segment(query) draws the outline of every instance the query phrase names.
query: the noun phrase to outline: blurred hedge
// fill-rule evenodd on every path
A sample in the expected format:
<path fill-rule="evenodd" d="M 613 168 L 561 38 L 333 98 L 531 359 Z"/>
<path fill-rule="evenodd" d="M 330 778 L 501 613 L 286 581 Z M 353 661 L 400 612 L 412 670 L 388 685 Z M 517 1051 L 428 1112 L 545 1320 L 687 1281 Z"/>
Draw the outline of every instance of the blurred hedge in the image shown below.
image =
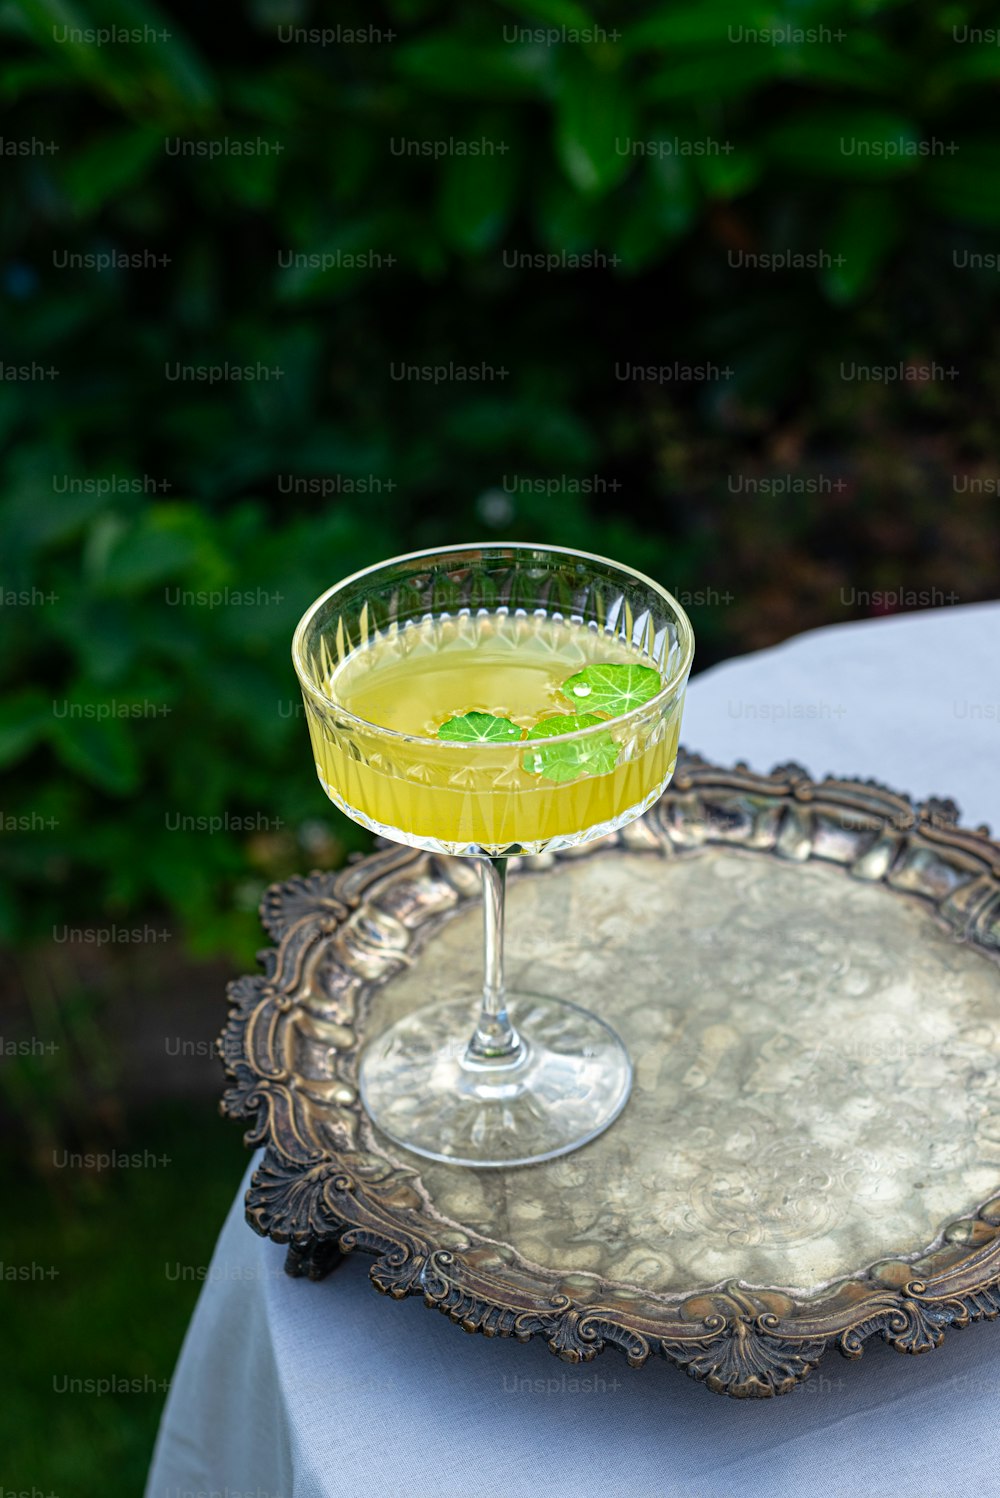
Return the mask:
<path fill-rule="evenodd" d="M 996 557 L 981 545 L 996 491 L 956 491 L 947 475 L 996 459 L 996 236 L 1000 225 L 1000 130 L 993 112 L 1000 48 L 955 39 L 990 22 L 988 7 L 806 0 L 781 13 L 735 0 L 588 9 L 572 0 L 312 6 L 286 0 L 160 11 L 138 0 L 0 3 L 5 189 L 0 206 L 4 363 L 58 368 L 56 377 L 0 381 L 4 618 L 0 759 L 5 768 L 0 935 L 50 936 L 55 923 L 130 915 L 161 903 L 178 914 L 199 950 L 253 945 L 255 899 L 267 877 L 341 857 L 361 836 L 319 801 L 287 656 L 301 608 L 337 576 L 399 549 L 486 534 L 558 541 L 618 555 L 704 597 L 693 609 L 703 662 L 835 615 L 846 582 L 889 586 L 900 577 L 976 596 L 996 590 Z M 735 466 L 837 476 L 838 489 L 735 501 L 726 478 Z M 843 380 L 843 361 L 890 365 L 929 359 L 958 366 L 955 379 L 894 387 Z M 716 363 L 732 377 L 682 385 L 620 381 L 615 364 Z M 506 379 L 440 385 L 392 378 L 393 363 L 449 363 L 506 368 Z M 175 363 L 278 367 L 277 378 L 210 385 L 166 377 Z M 822 254 L 817 270 L 733 271 L 730 252 Z M 506 147 L 488 156 L 400 154 L 400 142 L 485 141 Z M 394 37 L 326 45 L 282 37 L 319 26 L 378 28 Z M 815 30 L 820 40 L 782 45 L 732 39 L 777 24 Z M 89 26 L 170 32 L 137 45 L 72 38 Z M 528 255 L 591 256 L 598 268 L 544 270 L 512 262 Z M 72 256 L 138 256 L 138 268 L 73 268 Z M 597 42 L 548 41 L 534 32 L 592 27 L 608 34 Z M 181 816 L 229 820 L 223 832 L 176 830 Z M 229 143 L 219 158 L 181 154 L 180 143 Z M 234 154 L 233 141 L 264 141 L 257 154 Z M 982 269 L 957 268 L 969 251 L 984 256 Z"/>

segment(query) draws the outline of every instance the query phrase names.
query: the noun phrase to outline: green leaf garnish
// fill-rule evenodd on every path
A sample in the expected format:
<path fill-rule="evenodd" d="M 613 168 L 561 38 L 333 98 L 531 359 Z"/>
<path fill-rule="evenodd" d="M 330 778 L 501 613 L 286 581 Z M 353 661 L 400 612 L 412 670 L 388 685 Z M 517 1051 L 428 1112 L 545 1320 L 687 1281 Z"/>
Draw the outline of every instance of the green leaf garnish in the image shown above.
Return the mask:
<path fill-rule="evenodd" d="M 655 669 L 636 665 L 590 665 L 571 677 L 562 684 L 562 692 L 587 713 L 601 712 L 614 716 L 622 715 L 641 705 L 657 694 L 663 684 L 660 675 Z"/>
<path fill-rule="evenodd" d="M 437 737 L 443 740 L 473 743 L 507 743 L 520 739 L 522 730 L 517 724 L 508 719 L 481 712 L 471 712 L 464 715 L 450 718 L 438 728 Z"/>
<path fill-rule="evenodd" d="M 613 769 L 617 761 L 619 746 L 609 731 L 605 731 L 585 739 L 528 750 L 522 758 L 523 767 L 529 774 L 537 774 L 557 782 L 571 781 L 584 773 L 595 775 L 604 774 Z M 538 740 L 571 733 L 603 724 L 604 718 L 589 713 L 558 715 L 542 720 L 527 731 L 526 740 Z"/>

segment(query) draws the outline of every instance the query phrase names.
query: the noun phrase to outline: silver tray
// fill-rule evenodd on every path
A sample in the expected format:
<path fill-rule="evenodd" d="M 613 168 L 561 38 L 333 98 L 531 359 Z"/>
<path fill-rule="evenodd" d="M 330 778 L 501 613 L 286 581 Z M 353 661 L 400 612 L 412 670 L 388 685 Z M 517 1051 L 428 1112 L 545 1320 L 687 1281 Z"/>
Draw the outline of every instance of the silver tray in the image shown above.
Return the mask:
<path fill-rule="evenodd" d="M 796 765 L 764 776 L 683 756 L 669 791 L 642 820 L 586 850 L 526 859 L 513 868 L 509 886 L 510 982 L 584 1001 L 620 1031 L 636 1063 L 634 1095 L 613 1128 L 577 1153 L 525 1169 L 479 1171 L 417 1159 L 376 1132 L 357 1101 L 357 1059 L 365 1039 L 423 1001 L 479 991 L 479 877 L 473 862 L 388 846 L 339 873 L 296 878 L 267 892 L 261 916 L 276 945 L 261 954 L 265 974 L 231 984 L 232 1015 L 218 1045 L 231 1081 L 222 1111 L 250 1123 L 246 1143 L 267 1150 L 246 1197 L 248 1222 L 288 1248 L 287 1271 L 319 1278 L 354 1248 L 375 1255 L 369 1272 L 376 1288 L 397 1298 L 417 1293 L 468 1331 L 546 1341 L 554 1353 L 576 1364 L 614 1346 L 636 1367 L 656 1351 L 714 1391 L 747 1398 L 786 1393 L 833 1347 L 853 1359 L 876 1334 L 903 1353 L 939 1346 L 946 1329 L 1000 1313 L 1000 850 L 983 829 L 961 830 L 951 801 L 919 805 L 870 781 L 812 780 Z"/>

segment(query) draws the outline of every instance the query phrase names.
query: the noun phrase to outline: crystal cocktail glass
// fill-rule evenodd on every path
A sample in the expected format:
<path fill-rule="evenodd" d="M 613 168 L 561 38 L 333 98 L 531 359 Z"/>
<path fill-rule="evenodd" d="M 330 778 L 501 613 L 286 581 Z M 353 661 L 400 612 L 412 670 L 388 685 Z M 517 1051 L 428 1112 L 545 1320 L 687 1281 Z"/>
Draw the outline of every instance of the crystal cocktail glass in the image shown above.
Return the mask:
<path fill-rule="evenodd" d="M 386 1135 L 419 1155 L 471 1166 L 512 1166 L 542 1161 L 577 1148 L 607 1129 L 625 1105 L 631 1085 L 631 1063 L 622 1042 L 599 1017 L 561 998 L 505 986 L 503 948 L 507 857 L 575 847 L 620 828 L 643 813 L 662 794 L 674 771 L 684 694 L 693 654 L 693 632 L 682 607 L 658 583 L 613 561 L 556 547 L 508 544 L 459 546 L 398 557 L 344 579 L 313 602 L 296 629 L 293 647 L 319 779 L 331 800 L 352 819 L 392 840 L 439 854 L 476 858 L 482 871 L 485 961 L 483 996 L 441 999 L 430 989 L 427 1002 L 369 1041 L 359 1063 L 361 1096 L 369 1116 Z M 643 694 L 602 696 L 607 675 L 619 682 L 644 681 Z"/>

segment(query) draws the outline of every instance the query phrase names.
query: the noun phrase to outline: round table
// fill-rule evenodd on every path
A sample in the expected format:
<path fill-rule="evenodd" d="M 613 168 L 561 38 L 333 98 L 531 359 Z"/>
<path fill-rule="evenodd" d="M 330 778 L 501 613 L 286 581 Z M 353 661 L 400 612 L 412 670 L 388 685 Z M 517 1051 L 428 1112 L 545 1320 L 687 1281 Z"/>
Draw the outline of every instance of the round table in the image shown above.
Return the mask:
<path fill-rule="evenodd" d="M 833 1354 L 794 1392 L 776 1400 L 739 1402 L 712 1394 L 658 1359 L 635 1371 L 612 1353 L 580 1368 L 555 1360 L 544 1345 L 468 1336 L 415 1298 L 399 1303 L 377 1296 L 367 1278 L 367 1256 L 350 1257 L 320 1284 L 286 1277 L 283 1248 L 256 1236 L 243 1220 L 243 1183 L 223 1230 L 172 1381 L 150 1474 L 146 1498 L 222 1495 L 233 1498 L 513 1498 L 524 1495 L 632 1494 L 636 1498 L 718 1498 L 755 1493 L 794 1498 L 806 1492 L 929 1498 L 996 1489 L 996 1410 L 1000 1384 L 1000 1328 L 982 1323 L 949 1335 L 933 1355 L 905 1359 L 880 1342 L 869 1343 L 860 1362 L 846 1363 Z M 957 798 L 965 824 L 1000 823 L 1000 604 L 987 604 L 828 627 L 714 668 L 691 683 L 683 734 L 686 745 L 722 765 L 741 759 L 760 771 L 796 759 L 813 775 L 870 776 L 921 799 L 933 793 Z"/>

